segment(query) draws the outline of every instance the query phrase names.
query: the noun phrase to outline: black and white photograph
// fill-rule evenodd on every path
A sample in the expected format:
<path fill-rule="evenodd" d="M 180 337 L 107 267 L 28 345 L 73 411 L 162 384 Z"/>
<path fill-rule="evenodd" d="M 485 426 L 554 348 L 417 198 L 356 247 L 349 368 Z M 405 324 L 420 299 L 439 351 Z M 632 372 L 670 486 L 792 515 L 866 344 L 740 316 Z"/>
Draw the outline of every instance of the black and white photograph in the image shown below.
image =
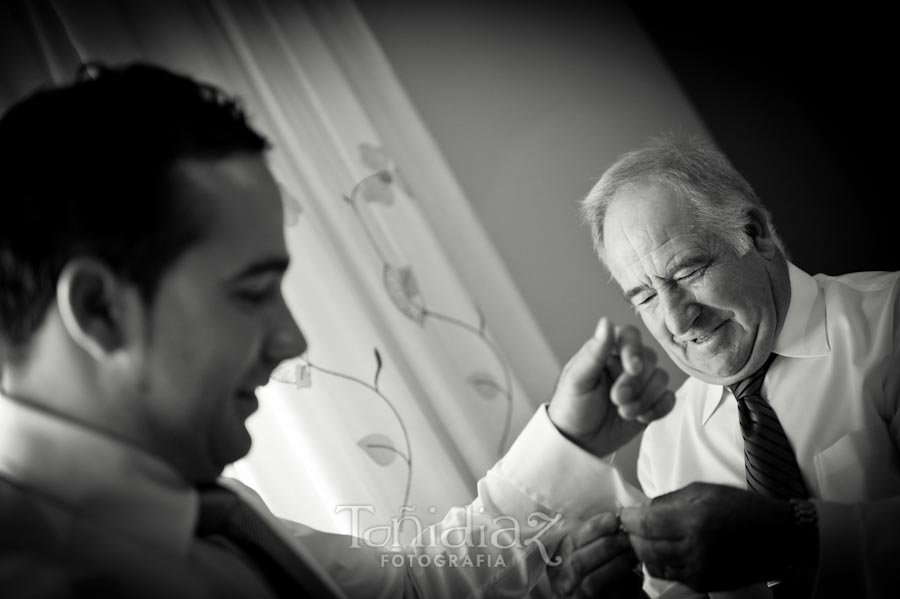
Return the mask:
<path fill-rule="evenodd" d="M 0 3 L 0 598 L 55 597 L 421 599 L 891 599 L 900 593 L 900 256 L 892 176 L 898 133 L 894 18 L 887 7 L 698 2 L 482 0 L 10 0 Z"/>

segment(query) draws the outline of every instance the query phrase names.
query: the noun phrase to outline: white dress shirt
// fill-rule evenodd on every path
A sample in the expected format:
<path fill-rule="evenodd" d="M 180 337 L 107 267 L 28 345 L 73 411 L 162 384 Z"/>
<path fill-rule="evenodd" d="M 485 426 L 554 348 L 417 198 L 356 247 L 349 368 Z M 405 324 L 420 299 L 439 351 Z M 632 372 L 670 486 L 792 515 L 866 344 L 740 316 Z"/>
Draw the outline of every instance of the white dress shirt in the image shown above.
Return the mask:
<path fill-rule="evenodd" d="M 795 450 L 800 468 L 818 509 L 820 549 L 815 598 L 895 597 L 900 590 L 900 332 L 900 273 L 859 273 L 838 277 L 810 276 L 790 264 L 791 302 L 774 350 L 778 356 L 766 375 L 762 393 L 772 405 Z M 615 509 L 619 504 L 637 503 L 700 481 L 746 488 L 742 437 L 736 402 L 728 389 L 691 378 L 678 390 L 675 408 L 668 416 L 651 424 L 644 433 L 638 461 L 638 476 L 646 497 L 623 481 L 614 468 L 573 446 L 559 442 L 551 424 L 534 419 L 518 441 L 536 454 L 546 451 L 546 459 L 567 465 L 532 490 L 550 505 L 570 515 Z M 680 585 L 649 578 L 644 588 L 652 597 L 695 597 L 699 595 Z M 720 595 L 730 597 L 771 597 L 763 584 Z"/>
<path fill-rule="evenodd" d="M 726 389 L 689 379 L 679 391 L 672 414 L 650 425 L 644 435 L 639 461 L 639 477 L 647 495 L 629 485 L 607 461 L 597 459 L 562 437 L 541 407 L 505 456 L 478 484 L 478 498 L 468 506 L 451 510 L 430 534 L 461 528 L 473 534 L 468 544 L 454 547 L 434 546 L 406 547 L 415 556 L 454 555 L 471 559 L 462 568 L 415 558 L 399 567 L 383 562 L 383 550 L 352 547 L 350 537 L 323 533 L 293 522 L 281 527 L 255 494 L 239 484 L 230 483 L 295 549 L 298 554 L 334 584 L 337 597 L 518 597 L 527 593 L 545 572 L 544 555 L 552 556 L 563 532 L 582 519 L 701 481 L 745 487 L 742 442 L 735 403 Z M 899 544 L 900 532 L 900 288 L 898 274 L 865 273 L 836 277 L 811 277 L 790 266 L 792 301 L 776 346 L 777 359 L 769 370 L 763 390 L 784 426 L 819 511 L 820 553 L 816 597 L 888 597 L 900 589 Z M 0 475 L 42 489 L 78 514 L 141 539 L 177 556 L 194 551 L 193 533 L 197 507 L 196 493 L 158 460 L 113 439 L 0 397 Z M 511 524 L 500 515 L 514 516 L 527 543 L 481 542 Z M 653 597 L 697 596 L 680 585 L 650 580 L 645 588 Z M 729 596 L 765 596 L 766 590 L 757 586 Z M 566 519 L 546 527 L 546 518 L 558 513 Z M 530 527 L 528 516 L 536 512 L 542 514 Z"/>
<path fill-rule="evenodd" d="M 51 537 L 65 548 L 53 552 L 65 562 L 85 550 L 85 536 L 70 531 L 102 530 L 104 535 L 124 540 L 120 545 L 138 548 L 136 572 L 144 576 L 142 559 L 185 568 L 188 586 L 181 594 L 193 596 L 272 596 L 272 590 L 254 567 L 236 555 L 193 537 L 198 513 L 198 493 L 163 461 L 127 443 L 21 402 L 0 395 L 0 477 L 51 505 L 53 517 L 43 525 L 57 530 Z M 263 517 L 277 534 L 331 587 L 335 597 L 427 597 L 431 598 L 494 597 L 520 597 L 529 594 L 544 573 L 546 560 L 552 557 L 568 521 L 555 519 L 554 506 L 569 508 L 565 484 L 545 495 L 538 490 L 560 473 L 559 463 L 552 458 L 554 446 L 569 443 L 556 433 L 543 410 L 535 420 L 551 433 L 545 460 L 520 443 L 478 483 L 478 496 L 471 505 L 451 510 L 441 522 L 425 532 L 419 545 L 406 546 L 402 555 L 385 554 L 386 549 L 370 548 L 348 536 L 324 533 L 294 522 L 279 521 L 253 491 L 234 480 L 222 479 L 221 483 L 235 491 Z"/>
<path fill-rule="evenodd" d="M 896 566 L 888 566 L 885 558 L 900 559 L 900 548 L 894 531 L 900 532 L 900 504 L 896 505 L 890 518 L 867 519 L 859 505 L 879 500 L 900 500 L 900 312 L 900 273 L 857 273 L 838 277 L 810 276 L 789 263 L 791 302 L 773 351 L 778 355 L 766 375 L 762 393 L 775 411 L 793 447 L 803 476 L 819 511 L 820 553 L 816 597 L 862 597 L 867 587 L 874 595 L 884 577 L 897 581 Z M 742 437 L 736 400 L 727 388 L 689 378 L 677 393 L 676 407 L 669 416 L 650 425 L 644 435 L 638 462 L 638 477 L 646 494 L 652 497 L 678 489 L 696 480 L 746 488 Z M 894 529 L 885 537 L 885 528 Z"/>

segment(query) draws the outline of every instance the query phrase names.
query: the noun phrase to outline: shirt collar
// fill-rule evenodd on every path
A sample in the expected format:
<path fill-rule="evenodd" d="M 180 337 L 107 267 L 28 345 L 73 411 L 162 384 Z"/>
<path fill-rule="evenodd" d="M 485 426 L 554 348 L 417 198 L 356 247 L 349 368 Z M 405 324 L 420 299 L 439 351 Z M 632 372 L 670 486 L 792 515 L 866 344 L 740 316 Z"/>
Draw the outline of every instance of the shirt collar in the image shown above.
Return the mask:
<path fill-rule="evenodd" d="M 779 355 L 795 358 L 821 357 L 830 354 L 830 346 L 827 336 L 825 298 L 815 279 L 789 262 L 788 264 L 791 289 L 791 301 L 781 331 L 776 341 L 773 351 Z"/>
<path fill-rule="evenodd" d="M 824 296 L 814 278 L 789 262 L 788 266 L 791 294 L 789 306 L 783 325 L 774 345 L 773 352 L 782 356 L 794 358 L 821 357 L 830 353 L 830 345 L 827 337 L 826 322 L 826 310 Z M 728 396 L 732 395 L 724 386 L 707 384 L 701 420 L 704 425 Z"/>
<path fill-rule="evenodd" d="M 197 493 L 176 471 L 155 456 L 76 423 L 0 395 L 0 474 L 51 497 L 79 516 L 120 531 L 158 549 L 180 556 L 186 555 L 193 537 L 198 507 Z"/>

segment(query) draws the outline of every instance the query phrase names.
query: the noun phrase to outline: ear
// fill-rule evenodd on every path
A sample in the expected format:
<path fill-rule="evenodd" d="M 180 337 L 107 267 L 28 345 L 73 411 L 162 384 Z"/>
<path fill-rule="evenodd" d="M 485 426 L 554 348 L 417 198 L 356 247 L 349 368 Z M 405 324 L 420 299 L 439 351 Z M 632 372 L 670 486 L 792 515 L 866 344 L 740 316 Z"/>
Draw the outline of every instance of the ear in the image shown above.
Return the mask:
<path fill-rule="evenodd" d="M 748 221 L 745 230 L 758 253 L 767 259 L 772 258 L 777 254 L 778 249 L 772 236 L 772 230 L 764 214 L 758 208 L 751 208 L 747 210 Z"/>
<path fill-rule="evenodd" d="M 125 346 L 128 340 L 127 312 L 134 304 L 130 296 L 136 293 L 133 287 L 113 272 L 109 266 L 98 260 L 80 256 L 70 261 L 64 266 L 57 282 L 56 297 L 62 321 L 72 340 L 96 360 L 101 361 Z"/>

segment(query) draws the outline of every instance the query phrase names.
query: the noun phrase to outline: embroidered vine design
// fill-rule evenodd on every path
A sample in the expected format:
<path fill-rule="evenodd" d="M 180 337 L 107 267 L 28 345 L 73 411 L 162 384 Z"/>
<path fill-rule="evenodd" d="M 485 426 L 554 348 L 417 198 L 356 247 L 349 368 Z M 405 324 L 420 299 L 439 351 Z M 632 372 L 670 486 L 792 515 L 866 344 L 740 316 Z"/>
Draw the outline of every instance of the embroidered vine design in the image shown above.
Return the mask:
<path fill-rule="evenodd" d="M 456 327 L 478 338 L 492 353 L 503 375 L 503 385 L 489 372 L 477 371 L 466 377 L 466 381 L 482 399 L 489 401 L 501 396 L 506 402 L 502 432 L 497 447 L 497 456 L 501 457 L 507 445 L 510 432 L 513 404 L 513 392 L 511 370 L 499 347 L 487 334 L 486 318 L 480 308 L 475 306 L 478 319 L 477 325 L 428 308 L 411 265 L 393 264 L 377 241 L 358 204 L 360 200 L 392 207 L 396 201 L 395 188 L 400 190 L 408 197 L 414 197 L 408 185 L 396 165 L 383 148 L 363 142 L 359 147 L 361 161 L 373 171 L 358 181 L 349 193 L 343 196 L 363 230 L 370 245 L 382 264 L 382 281 L 386 292 L 398 311 L 421 327 L 432 321 Z M 270 379 L 302 389 L 312 387 L 312 371 L 352 382 L 363 387 L 380 399 L 389 409 L 400 427 L 405 447 L 405 453 L 385 434 L 376 432 L 367 435 L 357 441 L 357 445 L 377 466 L 388 467 L 399 457 L 406 465 L 407 473 L 400 513 L 408 506 L 411 489 L 413 466 L 412 446 L 406 425 L 395 404 L 380 390 L 379 381 L 383 366 L 382 356 L 378 349 L 374 348 L 376 367 L 371 383 L 357 377 L 314 364 L 306 358 L 284 362 L 272 374 Z M 285 214 L 285 227 L 296 226 L 303 211 L 299 202 L 279 183 Z M 400 532 L 407 519 L 400 518 Z"/>
<path fill-rule="evenodd" d="M 393 402 L 380 390 L 379 381 L 383 366 L 383 360 L 378 349 L 374 348 L 376 367 L 371 384 L 360 378 L 313 364 L 308 358 L 288 361 L 278 366 L 272 374 L 271 379 L 282 383 L 291 385 L 298 389 L 309 388 L 313 385 L 311 371 L 316 371 L 324 375 L 346 380 L 363 387 L 375 395 L 388 407 L 400 428 L 405 443 L 405 453 L 398 448 L 388 436 L 381 433 L 372 433 L 360 439 L 357 444 L 377 465 L 387 467 L 399 457 L 407 466 L 407 477 L 401 507 L 407 507 L 409 501 L 413 463 L 413 457 L 409 434 L 404 421 Z M 406 520 L 401 519 L 400 532 Z"/>
<path fill-rule="evenodd" d="M 497 449 L 497 456 L 501 457 L 507 445 L 511 425 L 513 402 L 513 392 L 511 370 L 508 363 L 497 345 L 487 334 L 485 317 L 479 306 L 474 306 L 478 316 L 478 324 L 472 324 L 456 317 L 433 310 L 428 307 L 411 266 L 392 263 L 379 243 L 358 204 L 360 200 L 392 207 L 397 200 L 395 186 L 409 197 L 414 197 L 395 163 L 382 148 L 364 142 L 359 147 L 361 162 L 374 171 L 358 181 L 343 199 L 351 208 L 375 254 L 382 263 L 382 280 L 386 291 L 396 308 L 405 316 L 423 328 L 429 320 L 457 327 L 475 336 L 490 350 L 501 370 L 504 382 L 500 384 L 490 372 L 473 372 L 465 380 L 485 401 L 501 397 L 506 401 L 503 426 Z"/>

